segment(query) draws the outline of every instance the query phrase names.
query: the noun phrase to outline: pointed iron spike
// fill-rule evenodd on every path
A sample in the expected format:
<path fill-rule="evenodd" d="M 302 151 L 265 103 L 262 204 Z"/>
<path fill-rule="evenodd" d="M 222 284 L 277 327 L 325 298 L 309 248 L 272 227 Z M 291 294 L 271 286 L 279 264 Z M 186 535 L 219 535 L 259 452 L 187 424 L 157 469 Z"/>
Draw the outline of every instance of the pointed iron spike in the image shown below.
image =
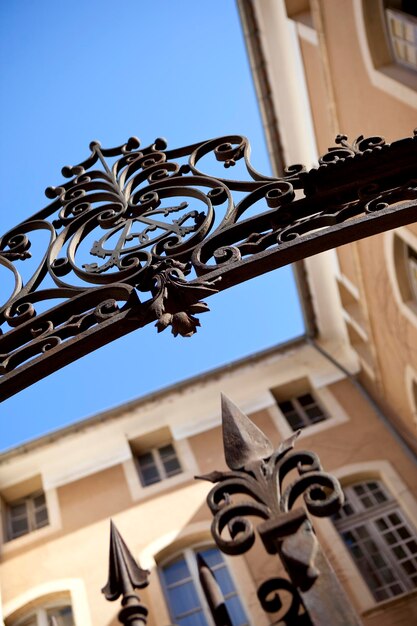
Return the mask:
<path fill-rule="evenodd" d="M 222 408 L 223 438 L 225 459 L 228 467 L 233 470 L 239 470 L 253 461 L 269 458 L 273 454 L 274 449 L 270 441 L 260 429 L 224 394 L 221 394 Z"/>
<path fill-rule="evenodd" d="M 149 571 L 141 568 L 137 563 L 128 548 L 112 520 L 110 522 L 110 541 L 109 564 L 109 574 L 107 583 L 101 590 L 107 600 L 112 601 L 116 600 L 120 595 L 125 596 L 131 594 L 135 588 L 145 588 L 148 584 L 148 579 Z"/>
<path fill-rule="evenodd" d="M 276 452 L 276 454 L 279 458 L 285 454 L 294 447 L 295 442 L 302 432 L 300 428 L 291 435 L 291 436 L 283 440 L 280 444 Z"/>
<path fill-rule="evenodd" d="M 210 568 L 200 553 L 197 553 L 197 563 L 199 574 L 199 578 L 203 591 L 211 612 L 214 622 L 216 626 L 233 626 L 232 622 L 225 603 L 225 599 L 223 593 Z"/>

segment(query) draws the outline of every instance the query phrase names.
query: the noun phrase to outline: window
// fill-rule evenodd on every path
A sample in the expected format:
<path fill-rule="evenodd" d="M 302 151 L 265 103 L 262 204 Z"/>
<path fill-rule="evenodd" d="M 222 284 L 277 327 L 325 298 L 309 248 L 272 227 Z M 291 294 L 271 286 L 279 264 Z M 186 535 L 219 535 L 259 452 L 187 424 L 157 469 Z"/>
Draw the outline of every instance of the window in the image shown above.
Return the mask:
<path fill-rule="evenodd" d="M 226 564 L 222 555 L 217 548 L 203 548 L 198 550 L 190 549 L 185 550 L 182 554 L 161 569 L 161 576 L 165 593 L 171 616 L 172 621 L 179 626 L 214 626 L 209 611 L 199 580 L 196 553 L 200 554 L 212 571 L 223 593 L 233 626 L 248 626 L 249 622 Z"/>
<path fill-rule="evenodd" d="M 173 444 L 169 444 L 156 448 L 136 456 L 137 465 L 141 482 L 144 487 L 154 484 L 182 472 L 182 468 L 177 456 L 177 454 Z"/>
<path fill-rule="evenodd" d="M 358 568 L 376 600 L 383 601 L 411 590 L 417 587 L 417 536 L 415 531 L 405 518 L 397 503 L 390 495 L 380 481 L 370 480 L 351 485 L 345 489 L 346 502 L 341 510 L 332 519 Z"/>
<path fill-rule="evenodd" d="M 414 249 L 407 245 L 404 246 L 404 251 L 406 258 L 406 264 L 411 293 L 414 301 L 417 303 L 417 253 Z"/>
<path fill-rule="evenodd" d="M 400 10 L 393 8 L 386 8 L 386 18 L 390 43 L 393 55 L 396 62 L 406 67 L 417 70 L 417 16 L 416 3 L 412 0 L 405 1 L 398 3 L 389 2 L 388 5 L 399 5 Z"/>
<path fill-rule="evenodd" d="M 8 536 L 9 540 L 19 537 L 49 524 L 47 507 L 44 492 L 36 492 L 17 500 L 12 501 L 7 504 L 7 516 Z"/>
<path fill-rule="evenodd" d="M 415 245 L 414 237 L 408 229 L 402 229 L 400 233 L 393 234 L 394 268 L 395 273 L 392 277 L 394 280 L 394 290 L 401 302 L 406 304 L 415 314 L 417 305 L 417 252 Z"/>
<path fill-rule="evenodd" d="M 304 394 L 291 398 L 292 399 L 277 402 L 280 409 L 293 431 L 298 430 L 325 420 L 327 416 L 314 397 L 311 393 L 304 393 Z"/>
<path fill-rule="evenodd" d="M 34 611 L 29 615 L 15 621 L 6 622 L 7 626 L 74 626 L 74 621 L 71 606 L 64 606 L 47 608 L 45 607 L 40 607 Z"/>

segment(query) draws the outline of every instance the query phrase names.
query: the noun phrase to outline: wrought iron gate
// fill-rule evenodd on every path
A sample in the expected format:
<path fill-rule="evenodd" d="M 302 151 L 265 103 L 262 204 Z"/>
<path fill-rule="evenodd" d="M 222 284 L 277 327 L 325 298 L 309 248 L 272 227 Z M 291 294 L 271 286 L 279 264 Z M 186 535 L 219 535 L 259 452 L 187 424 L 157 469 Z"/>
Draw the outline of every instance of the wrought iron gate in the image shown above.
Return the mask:
<path fill-rule="evenodd" d="M 127 333 L 155 321 L 158 333 L 170 326 L 174 335 L 193 336 L 201 322 L 196 316 L 209 310 L 203 299 L 253 277 L 334 247 L 415 221 L 417 202 L 417 132 L 413 137 L 386 144 L 382 137 L 359 138 L 351 144 L 341 134 L 317 167 L 308 171 L 301 165 L 290 166 L 280 178 L 267 177 L 254 170 L 249 161 L 249 143 L 244 137 L 233 135 L 171 150 L 161 138 L 143 150 L 135 136 L 119 147 L 106 149 L 93 141 L 90 156 L 78 165 L 61 170 L 68 182 L 45 190 L 52 202 L 0 238 L 0 263 L 11 273 L 15 285 L 0 310 L 0 396 L 2 400 L 91 351 Z M 312 452 L 292 452 L 296 435 L 274 451 L 268 439 L 228 399 L 223 402 L 223 425 L 225 456 L 230 471 L 201 477 L 216 483 L 207 500 L 213 515 L 212 535 L 220 549 L 227 554 L 241 554 L 251 548 L 256 534 L 247 516 L 260 516 L 257 532 L 267 552 L 279 556 L 291 580 L 273 579 L 259 589 L 259 600 L 266 611 L 276 610 L 280 600 L 273 594 L 282 587 L 294 595 L 284 623 L 320 626 L 360 623 L 321 550 L 305 508 L 293 508 L 299 496 L 304 495 L 306 509 L 313 515 L 330 515 L 339 508 L 344 497 L 336 480 L 324 472 L 317 457 Z M 110 601 L 122 595 L 121 622 L 133 626 L 147 623 L 147 611 L 133 590 L 147 585 L 147 575 L 136 564 L 116 529 L 112 526 L 109 581 L 103 591 Z M 200 574 L 216 626 L 231 624 L 219 591 L 207 565 L 200 558 Z M 19 269 L 30 256 L 31 234 L 40 230 L 48 240 L 33 273 L 24 280 Z M 234 180 L 204 173 L 201 164 L 213 156 L 228 169 L 242 163 L 247 177 Z M 281 492 L 283 477 L 295 469 L 299 474 L 294 483 Z M 244 494 L 251 499 L 232 503 L 236 494 Z"/>

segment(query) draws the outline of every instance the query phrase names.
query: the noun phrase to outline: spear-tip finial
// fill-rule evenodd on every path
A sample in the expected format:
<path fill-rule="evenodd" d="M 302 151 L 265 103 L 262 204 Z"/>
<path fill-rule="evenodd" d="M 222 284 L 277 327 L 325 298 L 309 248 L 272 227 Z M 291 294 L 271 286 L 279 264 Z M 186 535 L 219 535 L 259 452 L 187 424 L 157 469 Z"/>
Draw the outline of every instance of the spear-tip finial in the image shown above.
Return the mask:
<path fill-rule="evenodd" d="M 148 583 L 148 579 L 149 571 L 141 568 L 135 560 L 123 539 L 112 520 L 110 522 L 110 542 L 109 565 L 109 574 L 107 584 L 102 588 L 102 592 L 108 601 L 115 601 L 120 595 L 126 596 L 132 593 L 134 589 L 147 587 Z"/>
<path fill-rule="evenodd" d="M 253 461 L 269 458 L 273 453 L 274 449 L 269 439 L 223 392 L 221 395 L 222 413 L 223 437 L 225 459 L 227 464 L 230 469 L 235 470 L 241 469 Z"/>

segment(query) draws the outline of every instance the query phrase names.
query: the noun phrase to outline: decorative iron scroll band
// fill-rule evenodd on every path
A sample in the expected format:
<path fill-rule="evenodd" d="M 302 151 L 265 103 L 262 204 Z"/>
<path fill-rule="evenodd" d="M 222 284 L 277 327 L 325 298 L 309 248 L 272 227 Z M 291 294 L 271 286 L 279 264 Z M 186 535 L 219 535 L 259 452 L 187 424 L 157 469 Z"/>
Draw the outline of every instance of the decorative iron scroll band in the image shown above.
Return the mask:
<path fill-rule="evenodd" d="M 191 336 L 200 324 L 197 315 L 208 310 L 204 300 L 214 293 L 281 266 L 344 243 L 414 221 L 417 198 L 417 134 L 387 145 L 381 137 L 359 138 L 350 145 L 342 134 L 315 168 L 308 171 L 301 165 L 290 166 L 279 179 L 265 176 L 255 170 L 249 161 L 250 143 L 241 135 L 232 135 L 171 150 L 161 138 L 143 149 L 135 136 L 117 148 L 103 149 L 97 141 L 90 144 L 91 153 L 82 163 L 61 169 L 66 182 L 45 191 L 53 202 L 0 237 L 0 269 L 11 287 L 0 302 L 0 399 L 4 399 L 29 384 L 112 339 L 154 321 L 160 331 L 170 326 L 174 335 Z M 240 179 L 225 178 L 220 168 L 240 169 Z M 32 248 L 39 257 L 31 259 Z"/>

